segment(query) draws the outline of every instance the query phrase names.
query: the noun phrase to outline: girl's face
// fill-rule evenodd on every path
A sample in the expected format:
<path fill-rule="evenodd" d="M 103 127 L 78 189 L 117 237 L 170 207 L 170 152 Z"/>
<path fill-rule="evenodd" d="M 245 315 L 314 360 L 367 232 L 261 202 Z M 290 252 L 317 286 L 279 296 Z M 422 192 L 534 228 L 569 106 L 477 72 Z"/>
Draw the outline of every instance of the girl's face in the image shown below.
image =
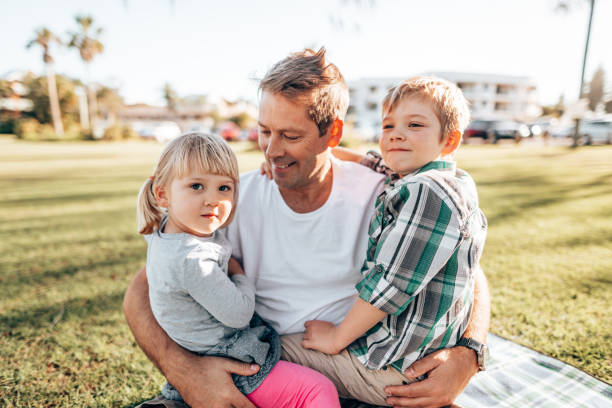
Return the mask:
<path fill-rule="evenodd" d="M 155 194 L 160 205 L 168 209 L 169 218 L 164 231 L 166 233 L 179 233 L 183 232 L 198 236 L 209 236 L 226 222 L 231 212 L 233 203 L 235 186 L 232 178 L 220 175 L 192 173 L 182 178 L 174 178 L 169 185 L 164 187 L 160 186 L 156 187 Z"/>

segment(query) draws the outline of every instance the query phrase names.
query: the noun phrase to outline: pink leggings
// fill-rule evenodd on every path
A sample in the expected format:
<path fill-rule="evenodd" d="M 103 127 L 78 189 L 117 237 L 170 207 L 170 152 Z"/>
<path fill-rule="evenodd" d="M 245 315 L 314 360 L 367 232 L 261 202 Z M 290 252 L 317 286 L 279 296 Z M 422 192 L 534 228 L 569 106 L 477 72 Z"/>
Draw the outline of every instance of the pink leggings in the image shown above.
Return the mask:
<path fill-rule="evenodd" d="M 332 382 L 325 376 L 309 368 L 281 360 L 274 367 L 259 387 L 247 396 L 250 401 L 260 408 L 272 407 L 277 408 L 304 408 L 308 407 L 315 408 L 340 408 L 338 393 Z"/>

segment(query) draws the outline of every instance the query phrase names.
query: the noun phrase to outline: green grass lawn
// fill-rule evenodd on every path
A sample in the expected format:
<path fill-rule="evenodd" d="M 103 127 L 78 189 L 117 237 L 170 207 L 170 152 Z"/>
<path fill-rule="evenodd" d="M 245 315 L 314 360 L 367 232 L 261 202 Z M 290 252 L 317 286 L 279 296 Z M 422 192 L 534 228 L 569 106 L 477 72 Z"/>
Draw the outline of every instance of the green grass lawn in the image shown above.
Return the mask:
<path fill-rule="evenodd" d="M 0 136 L 0 288 L 0 406 L 131 406 L 157 393 L 164 380 L 137 347 L 125 323 L 121 309 L 122 296 L 132 275 L 145 263 L 145 241 L 136 233 L 135 208 L 137 190 L 150 172 L 162 146 L 152 143 L 27 143 Z M 605 381 L 612 382 L 612 147 L 592 147 L 575 150 L 559 147 L 495 146 L 463 146 L 458 156 L 459 166 L 471 172 L 479 188 L 481 205 L 489 220 L 489 234 L 482 263 L 489 280 L 493 298 L 491 331 L 574 365 Z M 262 156 L 243 144 L 236 145 L 242 172 L 258 167 Z"/>

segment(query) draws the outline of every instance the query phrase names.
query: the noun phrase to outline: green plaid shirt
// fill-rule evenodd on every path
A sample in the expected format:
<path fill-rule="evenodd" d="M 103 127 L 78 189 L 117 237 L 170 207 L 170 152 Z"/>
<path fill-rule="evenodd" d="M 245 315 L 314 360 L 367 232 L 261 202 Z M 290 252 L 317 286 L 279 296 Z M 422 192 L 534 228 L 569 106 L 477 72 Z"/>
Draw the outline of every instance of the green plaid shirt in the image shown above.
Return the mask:
<path fill-rule="evenodd" d="M 473 271 L 478 268 L 486 236 L 486 218 L 479 208 L 475 184 L 469 174 L 455 168 L 455 162 L 435 161 L 402 178 L 390 175 L 387 179 L 385 189 L 377 199 L 375 213 L 370 223 L 367 256 L 361 271 L 362 279 L 356 286 L 361 298 L 389 315 L 349 346 L 349 350 L 369 369 L 378 369 L 390 365 L 402 372 L 415 361 L 438 349 L 455 345 L 467 327 L 473 302 Z M 387 172 L 378 159 L 367 163 L 379 172 Z"/>

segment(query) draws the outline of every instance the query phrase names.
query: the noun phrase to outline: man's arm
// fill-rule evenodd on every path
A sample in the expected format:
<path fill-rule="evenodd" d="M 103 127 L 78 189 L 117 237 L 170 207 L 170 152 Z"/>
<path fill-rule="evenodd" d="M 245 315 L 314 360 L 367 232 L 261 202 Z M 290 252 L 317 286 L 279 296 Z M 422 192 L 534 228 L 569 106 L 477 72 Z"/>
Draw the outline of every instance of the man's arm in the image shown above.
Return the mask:
<path fill-rule="evenodd" d="M 411 379 L 427 373 L 427 379 L 407 385 L 386 387 L 385 391 L 390 396 L 387 400 L 388 404 L 400 407 L 438 407 L 450 405 L 464 389 L 473 375 L 478 371 L 477 359 L 474 351 L 465 347 L 456 347 L 435 352 L 414 363 L 406 370 L 405 375 Z M 487 281 L 482 269 L 478 268 L 475 274 L 474 304 L 469 323 L 464 336 L 473 338 L 478 341 L 485 343 L 489 327 L 490 317 L 490 295 Z"/>
<path fill-rule="evenodd" d="M 147 356 L 164 375 L 171 384 L 176 387 L 185 401 L 192 407 L 236 407 L 255 408 L 248 399 L 235 388 L 231 377 L 231 373 L 242 375 L 253 375 L 259 370 L 258 366 L 217 357 L 198 356 L 179 346 L 167 336 L 154 317 L 150 306 L 148 294 L 148 284 L 145 270 L 143 267 L 136 275 L 130 284 L 124 297 L 123 308 L 128 324 L 138 343 Z"/>

